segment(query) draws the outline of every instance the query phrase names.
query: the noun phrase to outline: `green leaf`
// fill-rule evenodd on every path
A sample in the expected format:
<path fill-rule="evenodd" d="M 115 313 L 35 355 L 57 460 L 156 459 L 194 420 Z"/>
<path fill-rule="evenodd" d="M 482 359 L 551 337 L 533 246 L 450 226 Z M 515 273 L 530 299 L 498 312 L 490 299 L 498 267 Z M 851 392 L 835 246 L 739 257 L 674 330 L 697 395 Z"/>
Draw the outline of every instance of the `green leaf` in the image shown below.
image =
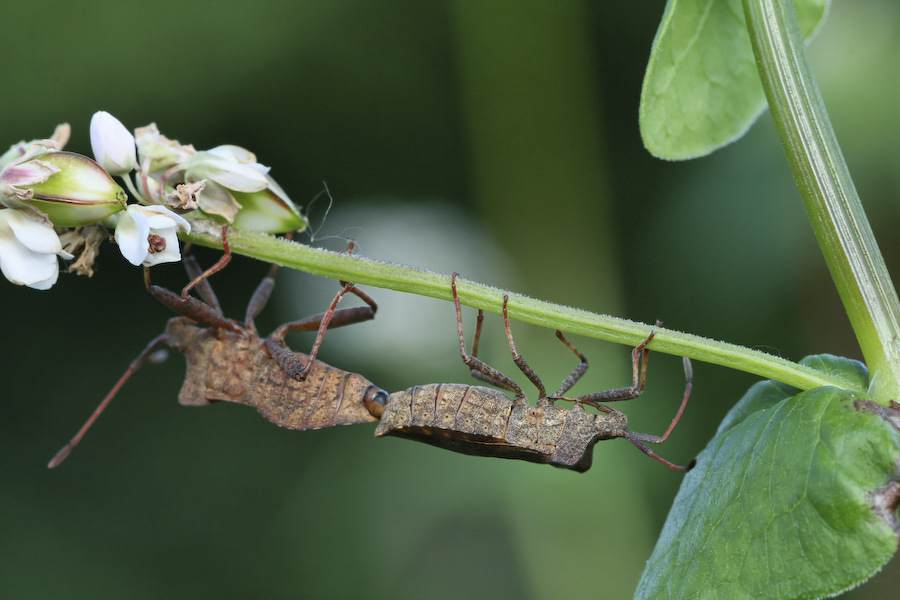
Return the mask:
<path fill-rule="evenodd" d="M 741 137 L 761 113 L 766 104 L 745 21 L 741 0 L 669 0 L 655 38 L 643 86 L 640 108 L 640 129 L 646 148 L 657 157 L 673 160 L 689 159 L 705 155 Z M 808 40 L 824 20 L 830 0 L 794 0 L 804 37 Z"/>
<path fill-rule="evenodd" d="M 898 526 L 895 510 L 900 494 L 898 463 L 900 459 L 900 434 L 888 420 L 898 421 L 900 405 L 884 406 L 865 399 L 861 394 L 826 386 L 802 392 L 770 380 L 755 384 L 726 417 L 716 436 L 697 458 L 697 467 L 686 475 L 659 540 L 638 587 L 635 598 L 681 599 L 702 598 L 819 598 L 836 594 L 861 583 L 875 573 L 895 552 L 898 542 Z M 803 359 L 808 366 L 841 373 L 846 378 L 865 378 L 864 367 L 856 361 L 823 355 Z"/>

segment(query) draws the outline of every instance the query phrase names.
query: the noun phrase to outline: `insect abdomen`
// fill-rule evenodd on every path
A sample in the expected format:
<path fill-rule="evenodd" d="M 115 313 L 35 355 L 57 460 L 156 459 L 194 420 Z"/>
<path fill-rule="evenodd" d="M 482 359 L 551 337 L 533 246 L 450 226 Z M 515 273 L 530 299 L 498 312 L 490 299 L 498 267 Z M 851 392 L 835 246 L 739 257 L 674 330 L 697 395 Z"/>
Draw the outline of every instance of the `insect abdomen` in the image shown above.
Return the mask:
<path fill-rule="evenodd" d="M 365 407 L 364 400 L 366 393 L 374 385 L 360 375 L 338 369 L 316 360 L 304 381 L 300 382 L 287 375 L 274 361 L 268 360 L 260 373 L 250 402 L 266 418 L 282 427 L 293 429 L 316 429 L 330 426 L 371 422 L 377 420 Z M 295 353 L 302 363 L 306 364 L 308 357 L 300 353 Z"/>
<path fill-rule="evenodd" d="M 514 403 L 502 392 L 484 387 L 459 384 L 430 384 L 391 394 L 375 436 L 380 437 L 390 435 L 412 439 L 465 454 L 526 460 L 582 471 L 590 467 L 590 456 L 583 456 L 594 438 L 593 416 L 581 409 L 570 418 L 571 411 L 551 406 L 537 408 L 524 403 Z"/>
<path fill-rule="evenodd" d="M 280 426 L 292 429 L 316 429 L 335 425 L 371 422 L 376 420 L 365 407 L 364 397 L 373 384 L 359 375 L 334 368 L 317 360 L 305 380 L 300 382 L 287 375 L 263 349 L 258 340 L 243 338 L 227 332 L 219 332 L 180 323 L 167 329 L 171 346 L 185 354 L 188 370 L 179 398 L 180 403 L 186 405 L 207 405 L 218 400 L 253 406 L 267 419 Z M 294 353 L 304 366 L 309 358 L 305 354 Z"/>

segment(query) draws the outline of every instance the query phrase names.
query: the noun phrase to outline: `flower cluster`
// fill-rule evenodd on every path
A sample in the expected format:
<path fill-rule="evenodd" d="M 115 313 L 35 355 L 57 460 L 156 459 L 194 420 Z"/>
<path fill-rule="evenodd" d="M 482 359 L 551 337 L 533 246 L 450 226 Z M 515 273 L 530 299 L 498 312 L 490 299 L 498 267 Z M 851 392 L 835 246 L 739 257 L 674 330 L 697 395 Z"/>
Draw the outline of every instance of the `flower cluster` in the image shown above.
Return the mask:
<path fill-rule="evenodd" d="M 221 222 L 252 230 L 277 233 L 304 229 L 308 222 L 251 152 L 236 146 L 221 146 L 202 152 L 161 135 L 155 124 L 136 129 L 134 136 L 111 114 L 100 111 L 93 116 L 90 128 L 91 145 L 95 159 L 62 150 L 71 132 L 68 125 L 60 125 L 51 138 L 15 144 L 0 159 L 0 270 L 10 282 L 42 290 L 51 288 L 59 277 L 59 257 L 72 262 L 68 270 L 89 275 L 101 241 L 108 238 L 110 229 L 123 256 L 135 266 L 148 266 L 181 260 L 178 232 L 190 233 L 190 222 L 181 215 L 197 210 Z M 120 176 L 136 202 L 131 204 L 125 190 L 112 178 Z"/>

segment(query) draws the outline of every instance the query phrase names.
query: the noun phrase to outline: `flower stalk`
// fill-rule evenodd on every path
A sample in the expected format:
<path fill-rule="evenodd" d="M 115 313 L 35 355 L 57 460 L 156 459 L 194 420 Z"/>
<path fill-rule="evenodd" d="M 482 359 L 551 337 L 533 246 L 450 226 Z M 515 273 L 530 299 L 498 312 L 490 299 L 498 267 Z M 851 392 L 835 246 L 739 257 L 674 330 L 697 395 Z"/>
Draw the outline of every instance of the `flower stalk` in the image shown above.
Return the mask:
<path fill-rule="evenodd" d="M 232 252 L 326 277 L 452 301 L 450 276 L 311 247 L 266 234 L 237 229 L 228 229 L 228 241 Z M 549 303 L 481 284 L 458 279 L 459 298 L 463 304 L 497 314 L 501 312 L 503 296 L 509 295 L 509 316 L 528 323 L 613 342 L 635 346 L 644 340 L 653 326 Z M 858 389 L 853 383 L 762 352 L 690 334 L 661 328 L 650 344 L 652 350 L 686 357 L 744 371 L 806 389 L 827 385 L 850 389 Z M 180 238 L 202 246 L 222 248 L 221 223 L 192 214 L 185 217 L 191 224 L 191 234 L 180 234 Z"/>

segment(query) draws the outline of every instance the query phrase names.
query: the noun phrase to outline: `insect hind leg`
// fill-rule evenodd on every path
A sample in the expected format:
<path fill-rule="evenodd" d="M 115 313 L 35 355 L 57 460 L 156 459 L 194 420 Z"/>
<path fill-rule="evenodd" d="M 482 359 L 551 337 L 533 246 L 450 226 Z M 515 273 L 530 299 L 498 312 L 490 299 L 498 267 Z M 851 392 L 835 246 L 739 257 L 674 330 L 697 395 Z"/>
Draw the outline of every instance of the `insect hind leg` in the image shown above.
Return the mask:
<path fill-rule="evenodd" d="M 61 449 L 51 460 L 48 464 L 48 468 L 53 468 L 59 465 L 69 454 L 72 450 L 81 440 L 85 434 L 108 405 L 131 375 L 167 341 L 167 335 L 163 334 L 153 339 L 132 363 L 107 395 L 101 402 L 89 418 L 68 444 Z"/>
<path fill-rule="evenodd" d="M 520 387 L 511 379 L 496 369 L 488 365 L 476 357 L 477 349 L 477 341 L 480 336 L 481 324 L 483 320 L 483 314 L 480 310 L 473 347 L 473 355 L 469 355 L 466 350 L 462 324 L 461 309 L 457 290 L 456 281 L 458 274 L 454 272 L 451 278 L 451 286 L 456 313 L 460 353 L 463 361 L 470 369 L 471 375 L 475 378 L 507 390 L 514 393 L 516 397 L 515 402 L 519 403 L 526 401 L 524 393 Z"/>
<path fill-rule="evenodd" d="M 299 381 L 304 381 L 313 366 L 327 327 L 338 327 L 373 319 L 377 310 L 377 305 L 371 297 L 356 288 L 354 284 L 342 282 L 343 286 L 334 299 L 326 312 L 293 322 L 286 323 L 277 328 L 265 341 L 265 345 L 273 359 L 288 375 Z M 288 331 L 301 330 L 317 330 L 318 332 L 305 365 L 291 351 L 283 348 L 284 338 Z M 365 301 L 368 306 L 340 309 L 335 309 L 346 293 L 352 293 Z"/>
<path fill-rule="evenodd" d="M 681 417 L 685 409 L 692 390 L 692 368 L 690 360 L 685 356 L 683 359 L 686 381 L 685 391 L 682 402 L 676 414 L 667 430 L 662 436 L 658 436 L 629 431 L 624 433 L 624 437 L 627 439 L 644 453 L 674 469 L 688 471 L 697 463 L 695 458 L 685 467 L 680 467 L 672 464 L 654 454 L 643 442 L 647 442 L 657 444 L 663 443 L 667 438 Z"/>

